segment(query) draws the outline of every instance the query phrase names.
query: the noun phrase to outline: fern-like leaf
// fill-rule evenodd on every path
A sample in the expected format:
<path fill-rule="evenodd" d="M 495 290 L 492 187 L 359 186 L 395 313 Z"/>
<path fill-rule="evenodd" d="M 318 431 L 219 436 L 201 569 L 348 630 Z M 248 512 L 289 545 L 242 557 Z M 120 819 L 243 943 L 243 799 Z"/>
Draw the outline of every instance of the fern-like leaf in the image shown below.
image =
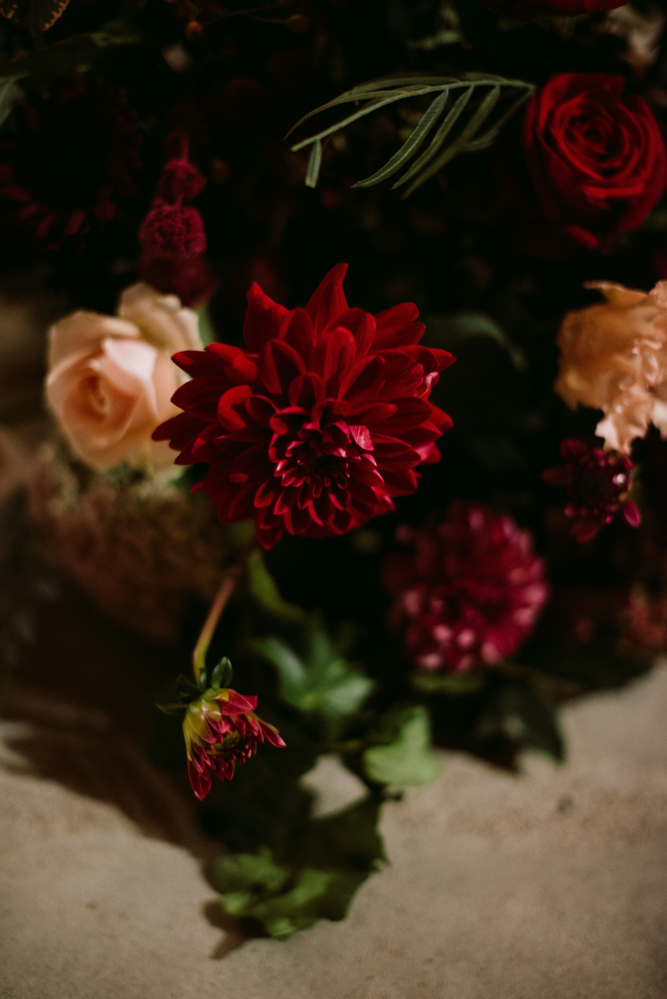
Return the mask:
<path fill-rule="evenodd" d="M 316 187 L 321 162 L 322 142 L 363 117 L 385 106 L 409 99 L 433 95 L 433 100 L 401 147 L 383 166 L 370 176 L 357 182 L 354 187 L 370 187 L 382 182 L 403 168 L 408 167 L 393 185 L 398 187 L 411 182 L 405 193 L 404 198 L 438 172 L 458 154 L 481 151 L 491 145 L 507 121 L 534 92 L 534 85 L 520 80 L 512 80 L 490 74 L 468 73 L 459 78 L 427 76 L 388 77 L 359 85 L 306 115 L 292 127 L 286 138 L 311 118 L 338 106 L 353 103 L 356 109 L 335 123 L 293 144 L 292 152 L 312 146 L 305 183 L 311 187 Z M 509 106 L 492 120 L 488 128 L 480 135 L 480 130 L 488 122 L 497 106 L 508 95 L 515 95 Z M 447 144 L 457 125 L 462 127 Z M 429 135 L 431 140 L 424 150 L 420 151 Z M 473 109 L 466 121 L 465 113 L 469 106 Z"/>

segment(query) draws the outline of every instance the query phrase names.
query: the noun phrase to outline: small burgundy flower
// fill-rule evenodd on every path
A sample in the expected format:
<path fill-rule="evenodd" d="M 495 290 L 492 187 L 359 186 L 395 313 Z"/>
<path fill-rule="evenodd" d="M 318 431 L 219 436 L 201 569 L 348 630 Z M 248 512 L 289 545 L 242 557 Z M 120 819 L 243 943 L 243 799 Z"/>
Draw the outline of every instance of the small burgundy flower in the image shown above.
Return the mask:
<path fill-rule="evenodd" d="M 143 254 L 148 257 L 153 256 L 168 258 L 186 258 L 203 254 L 206 249 L 206 238 L 203 220 L 196 208 L 162 204 L 155 207 L 148 213 L 139 230 L 139 237 Z"/>
<path fill-rule="evenodd" d="M 590 541 L 621 512 L 628 524 L 637 528 L 641 518 L 637 506 L 629 497 L 632 484 L 633 462 L 626 456 L 617 452 L 590 448 L 580 441 L 571 439 L 562 442 L 560 450 L 565 465 L 545 470 L 542 474 L 542 480 L 552 485 L 566 486 L 569 500 L 565 508 L 565 515 L 575 519 L 571 532 L 580 543 Z"/>
<path fill-rule="evenodd" d="M 175 355 L 174 361 L 192 377 L 172 398 L 185 411 L 156 430 L 155 439 L 170 439 L 172 447 L 181 451 L 177 464 L 210 463 L 206 479 L 194 488 L 203 490 L 217 509 L 222 524 L 254 517 L 259 542 L 268 549 L 286 532 L 317 538 L 343 534 L 394 507 L 392 497 L 412 493 L 417 485 L 416 466 L 439 460 L 435 440 L 452 425 L 449 417 L 427 400 L 440 371 L 455 360 L 449 352 L 418 346 L 424 328 L 414 304 L 400 304 L 376 316 L 348 306 L 341 286 L 347 265 L 338 265 L 329 272 L 304 309 L 288 310 L 267 297 L 255 283 L 250 290 L 244 333 L 247 350 L 216 342 L 203 351 L 186 351 Z"/>
<path fill-rule="evenodd" d="M 185 158 L 169 160 L 165 165 L 157 187 L 157 197 L 170 204 L 176 204 L 183 200 L 193 200 L 201 193 L 206 184 L 206 180 L 197 168 Z"/>
<path fill-rule="evenodd" d="M 456 672 L 493 664 L 511 655 L 529 634 L 548 596 L 543 560 L 533 553 L 531 533 L 520 529 L 512 518 L 475 504 L 454 501 L 442 522 L 428 524 L 416 530 L 402 529 L 403 539 L 413 541 L 415 553 L 390 555 L 385 566 L 385 588 L 396 597 L 390 617 L 394 624 L 404 629 L 405 651 L 418 668 Z"/>
<path fill-rule="evenodd" d="M 285 747 L 284 742 L 275 728 L 253 714 L 257 704 L 257 698 L 244 696 L 229 688 L 211 688 L 189 704 L 183 722 L 183 729 L 186 745 L 189 778 L 195 794 L 201 801 L 208 793 L 212 785 L 211 772 L 222 780 L 232 780 L 236 763 L 243 763 L 256 753 L 258 744 L 267 741 L 277 747 Z"/>

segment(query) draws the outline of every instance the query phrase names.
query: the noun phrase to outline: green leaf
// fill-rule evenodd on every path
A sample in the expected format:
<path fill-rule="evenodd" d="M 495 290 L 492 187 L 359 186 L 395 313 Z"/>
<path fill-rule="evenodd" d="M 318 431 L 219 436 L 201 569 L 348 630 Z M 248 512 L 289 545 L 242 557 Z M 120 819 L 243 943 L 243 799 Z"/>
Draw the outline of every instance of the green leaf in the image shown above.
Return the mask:
<path fill-rule="evenodd" d="M 428 715 L 424 707 L 418 705 L 392 711 L 382 719 L 379 736 L 387 740 L 387 744 L 374 746 L 365 750 L 363 754 L 363 767 L 366 774 L 372 781 L 397 786 L 422 785 L 438 777 L 441 772 L 441 765 L 431 746 L 430 729 Z"/>
<path fill-rule="evenodd" d="M 564 744 L 555 711 L 542 700 L 528 680 L 508 680 L 499 677 L 499 681 L 490 694 L 473 732 L 473 742 L 478 744 L 481 749 L 501 739 L 521 750 L 528 748 L 541 750 L 560 763 L 564 758 Z"/>
<path fill-rule="evenodd" d="M 481 671 L 471 671 L 449 674 L 441 674 L 429 671 L 416 672 L 410 675 L 410 683 L 413 688 L 422 692 L 432 694 L 444 694 L 454 696 L 460 696 L 478 693 L 483 688 L 485 681 L 485 673 Z"/>
<path fill-rule="evenodd" d="M 289 861 L 279 862 L 270 851 L 263 849 L 257 853 L 222 857 L 216 862 L 212 879 L 215 888 L 223 893 L 222 907 L 231 916 L 257 919 L 273 938 L 286 940 L 296 932 L 310 927 L 320 918 L 343 920 L 356 890 L 385 858 L 382 840 L 377 831 L 380 806 L 378 799 L 368 798 L 335 815 L 309 823 L 301 846 Z"/>
<path fill-rule="evenodd" d="M 310 155 L 305 180 L 305 186 L 313 188 L 317 186 L 321 164 L 322 156 L 322 144 L 319 139 L 313 144 Z"/>
<path fill-rule="evenodd" d="M 275 618 L 288 623 L 300 623 L 306 620 L 306 614 L 300 607 L 291 604 L 283 599 L 274 580 L 268 571 L 261 551 L 255 549 L 248 558 L 245 570 L 245 582 L 248 594 L 261 608 Z"/>
<path fill-rule="evenodd" d="M 343 658 L 325 633 L 317 624 L 313 622 L 307 635 L 306 654 L 303 659 L 277 636 L 267 636 L 253 640 L 252 647 L 274 666 L 279 676 L 280 694 L 284 701 L 304 714 L 317 717 L 321 720 L 326 738 L 335 738 L 344 726 L 345 720 L 356 712 L 373 688 L 373 682 Z"/>
<path fill-rule="evenodd" d="M 52 26 L 68 6 L 69 0 L 0 0 L 0 13 L 18 27 L 25 27 L 34 35 L 45 31 Z"/>
<path fill-rule="evenodd" d="M 14 105 L 22 95 L 22 89 L 16 84 L 17 77 L 9 77 L 0 81 L 0 126 L 3 124 L 13 109 Z"/>
<path fill-rule="evenodd" d="M 290 149 L 297 151 L 309 145 L 313 146 L 306 176 L 307 186 L 315 186 L 319 173 L 322 140 L 373 112 L 392 103 L 433 94 L 433 100 L 415 128 L 400 148 L 386 164 L 369 177 L 357 182 L 354 187 L 368 187 L 383 181 L 409 162 L 436 123 L 441 121 L 428 147 L 397 181 L 395 188 L 412 180 L 405 197 L 441 169 L 459 153 L 476 152 L 489 146 L 509 119 L 535 90 L 534 85 L 525 81 L 508 79 L 491 74 L 467 73 L 460 78 L 435 76 L 389 77 L 359 85 L 302 117 L 293 127 L 286 138 L 312 117 L 347 103 L 353 103 L 356 109 L 337 122 L 293 144 Z M 479 92 L 481 99 L 459 134 L 446 148 L 441 148 L 471 100 Z M 519 94 L 482 135 L 477 134 L 503 96 L 517 90 Z"/>
<path fill-rule="evenodd" d="M 73 36 L 65 40 L 38 50 L 26 56 L 0 63 L 0 79 L 21 79 L 28 78 L 37 86 L 45 85 L 58 78 L 88 71 L 102 52 L 109 47 L 136 44 L 141 37 L 124 22 L 110 22 L 102 31 Z"/>
<path fill-rule="evenodd" d="M 213 689 L 228 688 L 231 684 L 233 676 L 233 669 L 229 658 L 223 657 L 214 669 L 211 678 L 211 686 Z"/>
<path fill-rule="evenodd" d="M 473 311 L 462 311 L 449 316 L 434 315 L 426 318 L 428 341 L 434 346 L 436 345 L 445 349 L 453 349 L 461 342 L 481 337 L 493 340 L 506 351 L 517 370 L 525 370 L 526 360 L 524 354 L 510 339 L 505 331 L 495 319 L 485 313 Z"/>
<path fill-rule="evenodd" d="M 205 347 L 217 341 L 218 337 L 211 315 L 209 305 L 201 305 L 196 311 L 198 320 L 198 327 L 201 340 Z"/>

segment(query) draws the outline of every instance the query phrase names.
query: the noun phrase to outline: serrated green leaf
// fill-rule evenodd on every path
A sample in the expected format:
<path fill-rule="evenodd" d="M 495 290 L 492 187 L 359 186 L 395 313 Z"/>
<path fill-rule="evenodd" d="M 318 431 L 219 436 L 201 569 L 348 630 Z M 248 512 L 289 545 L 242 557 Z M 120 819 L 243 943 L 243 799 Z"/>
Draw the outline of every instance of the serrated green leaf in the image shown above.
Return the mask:
<path fill-rule="evenodd" d="M 346 719 L 356 712 L 373 688 L 373 682 L 345 660 L 332 645 L 327 635 L 316 623 L 309 630 L 307 655 L 303 658 L 276 636 L 267 636 L 253 640 L 252 648 L 276 667 L 280 683 L 280 694 L 284 701 L 304 714 L 317 716 L 321 719 L 327 738 L 335 738 L 340 731 Z"/>
<path fill-rule="evenodd" d="M 331 817 L 310 821 L 298 850 L 288 862 L 278 863 L 266 848 L 255 854 L 240 854 L 218 858 L 212 876 L 213 886 L 223 893 L 222 906 L 230 916 L 258 919 L 272 938 L 286 940 L 296 932 L 311 927 L 320 917 L 338 921 L 343 918 L 357 889 L 385 858 L 382 840 L 377 830 L 380 806 L 378 799 L 368 798 Z"/>
<path fill-rule="evenodd" d="M 438 777 L 441 772 L 441 765 L 431 746 L 430 729 L 428 715 L 423 706 L 418 705 L 393 711 L 382 719 L 380 735 L 388 740 L 387 744 L 370 747 L 363 752 L 363 765 L 365 773 L 370 779 L 379 783 L 397 786 L 422 785 Z"/>

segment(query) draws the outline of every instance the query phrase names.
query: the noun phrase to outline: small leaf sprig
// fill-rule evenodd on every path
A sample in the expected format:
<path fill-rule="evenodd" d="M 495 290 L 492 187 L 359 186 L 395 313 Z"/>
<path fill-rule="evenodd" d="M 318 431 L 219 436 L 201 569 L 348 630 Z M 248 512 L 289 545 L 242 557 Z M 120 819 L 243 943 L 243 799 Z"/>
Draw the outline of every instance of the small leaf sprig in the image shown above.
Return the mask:
<path fill-rule="evenodd" d="M 312 145 L 305 181 L 307 187 L 317 186 L 322 157 L 323 145 L 332 135 L 361 118 L 385 106 L 408 99 L 433 94 L 433 100 L 401 147 L 384 166 L 370 176 L 355 183 L 354 187 L 369 187 L 380 183 L 407 166 L 406 170 L 393 185 L 394 189 L 410 183 L 402 197 L 408 196 L 459 154 L 478 152 L 490 146 L 506 123 L 535 90 L 535 85 L 525 81 L 509 79 L 492 74 L 467 73 L 459 77 L 421 76 L 399 76 L 382 78 L 359 85 L 303 116 L 287 134 L 286 139 L 307 120 L 336 106 L 351 103 L 355 105 L 355 110 L 336 123 L 293 144 L 290 149 L 295 152 Z M 482 127 L 488 120 L 502 97 L 509 92 L 516 95 L 507 108 L 480 134 Z M 456 136 L 447 144 L 448 138 L 470 105 L 474 109 Z M 429 134 L 431 138 L 427 148 L 419 152 Z"/>

